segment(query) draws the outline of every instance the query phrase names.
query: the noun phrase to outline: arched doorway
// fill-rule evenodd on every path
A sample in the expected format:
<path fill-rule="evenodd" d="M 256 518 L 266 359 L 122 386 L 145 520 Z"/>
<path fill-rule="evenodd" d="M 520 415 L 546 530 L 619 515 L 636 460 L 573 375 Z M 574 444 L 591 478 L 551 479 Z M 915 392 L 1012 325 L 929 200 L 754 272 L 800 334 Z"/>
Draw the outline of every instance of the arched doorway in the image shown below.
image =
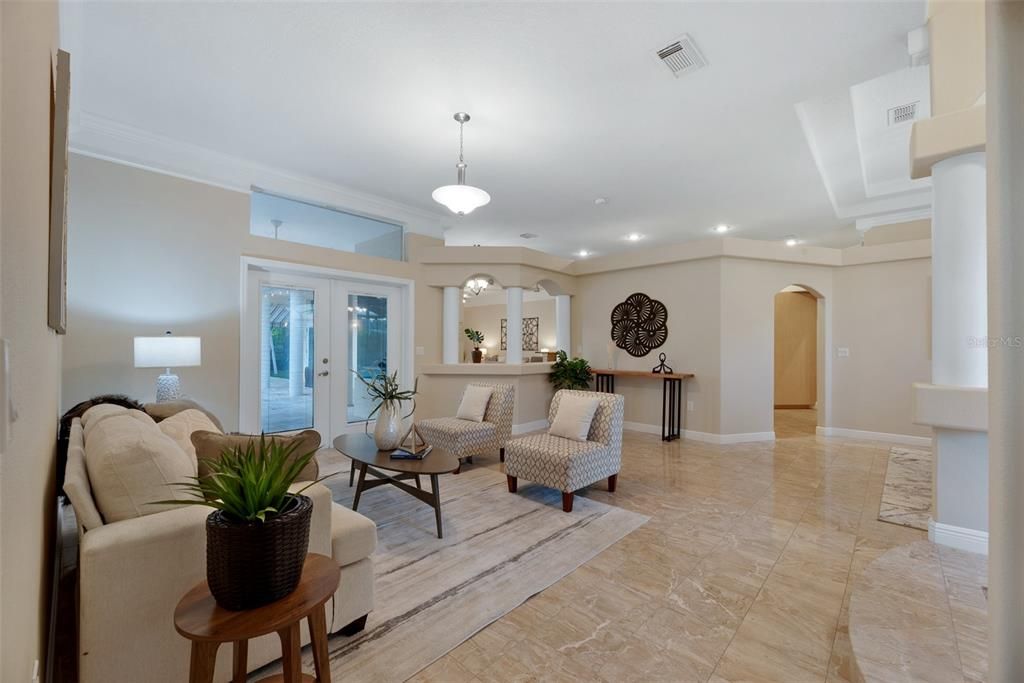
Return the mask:
<path fill-rule="evenodd" d="M 777 292 L 774 297 L 774 388 L 773 395 L 774 429 L 776 438 L 788 438 L 814 436 L 818 425 L 818 405 L 823 398 L 823 343 L 821 310 L 823 299 L 820 294 L 802 285 L 792 284 Z"/>

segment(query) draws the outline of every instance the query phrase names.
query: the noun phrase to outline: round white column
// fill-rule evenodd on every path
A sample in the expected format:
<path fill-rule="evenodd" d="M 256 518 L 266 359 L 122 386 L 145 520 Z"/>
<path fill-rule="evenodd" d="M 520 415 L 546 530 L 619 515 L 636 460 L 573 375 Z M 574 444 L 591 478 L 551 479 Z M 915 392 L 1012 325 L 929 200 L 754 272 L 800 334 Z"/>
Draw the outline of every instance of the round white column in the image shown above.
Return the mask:
<path fill-rule="evenodd" d="M 453 286 L 446 286 L 443 290 L 442 334 L 443 348 L 442 360 L 444 364 L 459 364 L 459 329 L 461 294 L 461 288 Z"/>
<path fill-rule="evenodd" d="M 519 287 L 506 287 L 507 307 L 506 315 L 507 319 L 506 338 L 506 364 L 521 364 L 523 359 L 522 348 L 522 321 L 523 289 Z"/>
<path fill-rule="evenodd" d="M 570 357 L 572 356 L 571 343 L 571 318 L 570 295 L 555 295 L 555 302 L 556 347 L 556 350 L 564 350 Z"/>
<path fill-rule="evenodd" d="M 989 181 L 989 336 L 1001 341 L 991 348 L 989 402 L 989 519 L 989 681 L 1024 681 L 1024 582 L 1024 539 L 1019 528 L 1024 515 L 1024 414 L 1024 310 L 1020 298 L 1024 289 L 1024 170 L 1024 86 L 1019 69 L 1024 60 L 1024 4 L 1015 2 L 988 2 L 986 7 L 987 93 L 987 138 Z"/>
<path fill-rule="evenodd" d="M 932 275 L 933 309 L 932 332 L 932 384 L 985 388 L 988 384 L 987 316 L 986 187 L 985 153 L 977 152 L 953 157 L 940 161 L 933 166 Z"/>

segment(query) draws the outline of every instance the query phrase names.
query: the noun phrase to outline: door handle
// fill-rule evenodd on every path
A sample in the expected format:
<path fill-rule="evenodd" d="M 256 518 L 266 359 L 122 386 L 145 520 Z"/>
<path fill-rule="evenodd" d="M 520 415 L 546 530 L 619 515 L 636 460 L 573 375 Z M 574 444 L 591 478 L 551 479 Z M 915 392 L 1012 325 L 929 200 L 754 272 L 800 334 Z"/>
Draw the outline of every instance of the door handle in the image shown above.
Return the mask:
<path fill-rule="evenodd" d="M 316 374 L 321 377 L 327 376 L 329 375 L 329 371 L 324 371 Z"/>

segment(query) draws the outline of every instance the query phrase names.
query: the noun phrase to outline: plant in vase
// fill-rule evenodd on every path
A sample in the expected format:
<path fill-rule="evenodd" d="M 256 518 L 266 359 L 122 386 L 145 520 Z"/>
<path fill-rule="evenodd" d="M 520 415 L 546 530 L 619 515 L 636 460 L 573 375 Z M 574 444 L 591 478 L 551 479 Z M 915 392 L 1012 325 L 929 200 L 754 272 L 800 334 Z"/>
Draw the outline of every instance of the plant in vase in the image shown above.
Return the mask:
<path fill-rule="evenodd" d="M 371 380 L 367 380 L 357 373 L 356 377 L 365 385 L 367 394 L 376 404 L 367 417 L 366 429 L 368 429 L 369 420 L 376 416 L 374 435 L 375 442 L 379 450 L 394 450 L 402 445 L 412 426 L 403 430 L 403 421 L 413 415 L 415 408 L 415 396 L 418 390 L 418 377 L 411 390 L 403 390 L 399 384 L 396 371 L 390 375 L 382 372 Z M 412 401 L 412 408 L 407 415 L 402 415 L 402 404 L 407 401 Z"/>
<path fill-rule="evenodd" d="M 558 351 L 556 361 L 552 364 L 549 379 L 556 391 L 562 389 L 580 389 L 585 390 L 589 388 L 589 383 L 592 377 L 592 371 L 588 361 L 582 358 L 575 358 L 569 359 L 565 351 Z"/>
<path fill-rule="evenodd" d="M 467 337 L 474 345 L 474 349 L 472 352 L 472 363 L 481 363 L 482 361 L 483 354 L 480 347 L 484 340 L 484 335 L 479 331 L 467 328 L 463 331 Z"/>
<path fill-rule="evenodd" d="M 202 459 L 209 469 L 209 474 L 192 477 L 193 481 L 176 484 L 193 498 L 159 501 L 153 504 L 199 505 L 215 508 L 206 520 L 207 544 L 207 579 L 211 593 L 219 605 L 230 610 L 250 609 L 278 600 L 294 591 L 300 579 L 308 548 L 312 501 L 302 494 L 313 482 L 295 493 L 288 490 L 316 452 L 300 454 L 295 452 L 297 444 L 287 444 L 261 436 L 259 440 L 251 439 L 247 446 L 224 450 L 219 459 Z"/>

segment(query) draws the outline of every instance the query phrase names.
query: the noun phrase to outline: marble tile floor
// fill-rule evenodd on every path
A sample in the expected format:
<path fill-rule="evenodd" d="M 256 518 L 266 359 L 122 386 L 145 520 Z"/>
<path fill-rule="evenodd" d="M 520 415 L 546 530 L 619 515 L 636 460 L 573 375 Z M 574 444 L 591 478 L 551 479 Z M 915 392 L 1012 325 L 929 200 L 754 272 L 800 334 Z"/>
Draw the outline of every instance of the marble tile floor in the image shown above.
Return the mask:
<path fill-rule="evenodd" d="M 783 681 L 787 683 L 853 680 L 848 632 L 848 609 L 852 583 L 871 562 L 892 547 L 926 538 L 924 532 L 876 520 L 890 444 L 804 436 L 763 443 L 724 446 L 688 441 L 662 443 L 658 437 L 626 431 L 618 491 L 610 495 L 600 484 L 581 494 L 651 516 L 648 523 L 488 627 L 411 679 L 418 682 L 494 681 Z M 476 466 L 501 467 L 478 457 Z"/>
<path fill-rule="evenodd" d="M 816 435 L 817 419 L 817 411 L 813 409 L 791 408 L 775 408 L 774 413 L 774 429 L 777 439 L 807 436 L 812 436 Z"/>

